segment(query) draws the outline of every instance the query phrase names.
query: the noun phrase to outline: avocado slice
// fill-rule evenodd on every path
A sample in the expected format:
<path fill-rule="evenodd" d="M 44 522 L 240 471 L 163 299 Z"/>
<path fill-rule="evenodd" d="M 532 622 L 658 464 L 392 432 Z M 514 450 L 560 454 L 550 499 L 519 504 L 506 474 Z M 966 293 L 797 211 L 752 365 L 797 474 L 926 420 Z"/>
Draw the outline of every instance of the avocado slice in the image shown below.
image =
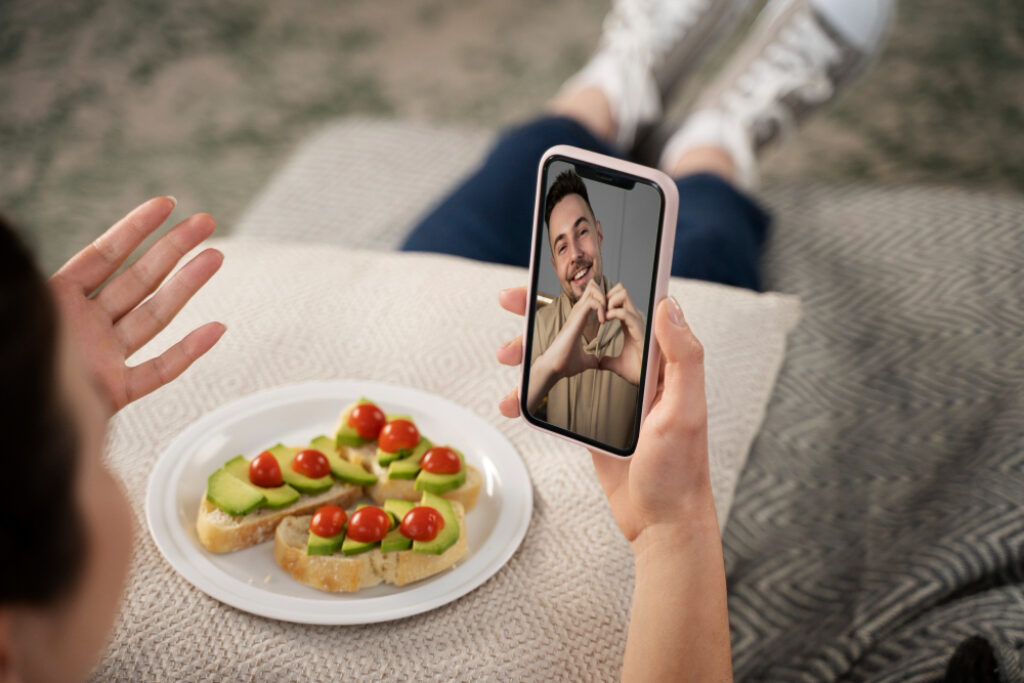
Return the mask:
<path fill-rule="evenodd" d="M 222 467 L 213 472 L 208 479 L 206 496 L 208 500 L 229 515 L 236 516 L 244 515 L 254 510 L 266 501 L 266 497 L 255 487 L 240 480 Z"/>
<path fill-rule="evenodd" d="M 416 491 L 428 492 L 439 495 L 458 488 L 464 484 L 466 480 L 466 470 L 462 469 L 460 472 L 452 474 L 439 474 L 430 472 L 423 470 L 417 475 L 414 487 Z"/>
<path fill-rule="evenodd" d="M 339 534 L 329 537 L 322 537 L 312 532 L 310 532 L 306 550 L 307 555 L 329 555 L 335 553 L 338 549 L 342 547 L 345 536 L 345 528 Z"/>
<path fill-rule="evenodd" d="M 348 462 L 342 458 L 329 438 L 325 436 L 319 436 L 311 441 L 311 447 L 324 452 L 328 460 L 332 475 L 336 478 L 344 482 L 361 486 L 369 486 L 378 482 L 377 477 L 356 464 Z"/>
<path fill-rule="evenodd" d="M 373 474 L 368 472 L 358 465 L 344 460 L 339 455 L 333 454 L 328 456 L 332 474 L 338 479 L 347 483 L 354 484 L 360 486 L 371 486 L 377 482 L 378 478 Z"/>
<path fill-rule="evenodd" d="M 336 453 L 338 449 L 335 443 L 329 438 L 323 435 L 320 435 L 311 439 L 309 447 L 320 451 L 329 457 L 331 454 Z"/>
<path fill-rule="evenodd" d="M 399 527 L 404 516 L 415 506 L 414 502 L 398 499 L 386 499 L 383 508 L 395 518 L 395 526 L 381 541 L 381 553 L 409 550 L 412 546 L 413 540 L 401 534 Z"/>
<path fill-rule="evenodd" d="M 339 429 L 335 436 L 335 442 L 336 446 L 342 446 L 359 447 L 374 440 L 361 437 L 357 430 L 348 424 L 346 420 Z M 374 402 L 362 396 L 356 403 L 356 405 L 370 403 Z"/>
<path fill-rule="evenodd" d="M 363 542 L 357 541 L 347 536 L 347 525 L 346 527 L 346 534 L 342 546 L 342 553 L 347 556 L 357 555 L 374 549 L 381 542 Z M 356 510 L 369 506 L 365 503 L 356 505 Z"/>
<path fill-rule="evenodd" d="M 377 546 L 378 542 L 362 542 L 356 541 L 346 535 L 343 541 L 341 548 L 343 555 L 348 556 L 352 556 L 367 552 L 373 549 Z"/>
<path fill-rule="evenodd" d="M 383 509 L 392 515 L 395 528 L 399 525 L 406 514 L 415 507 L 415 503 L 403 499 L 389 498 L 384 501 Z"/>
<path fill-rule="evenodd" d="M 439 495 L 458 488 L 466 482 L 466 468 L 464 455 L 458 449 L 454 449 L 462 462 L 462 468 L 458 473 L 450 474 L 438 474 L 423 470 L 417 475 L 414 487 L 416 491 L 428 492 Z"/>
<path fill-rule="evenodd" d="M 390 462 L 388 469 L 388 477 L 392 479 L 414 479 L 420 470 L 420 461 L 424 455 L 433 445 L 429 440 L 422 436 L 417 445 L 407 457 Z"/>
<path fill-rule="evenodd" d="M 267 450 L 277 459 L 281 469 L 283 481 L 301 493 L 310 494 L 316 494 L 330 489 L 334 482 L 330 474 L 317 478 L 310 478 L 292 469 L 291 465 L 299 449 L 277 444 Z"/>
<path fill-rule="evenodd" d="M 249 478 L 249 469 L 250 461 L 241 455 L 239 455 L 225 463 L 224 469 L 243 482 L 257 489 L 264 495 L 266 499 L 262 506 L 271 509 L 278 509 L 286 507 L 297 501 L 300 496 L 299 492 L 287 484 L 283 484 L 278 487 L 261 487 L 253 484 Z"/>
<path fill-rule="evenodd" d="M 444 522 L 444 526 L 432 541 L 413 541 L 413 551 L 418 553 L 440 555 L 457 542 L 460 534 L 458 520 L 449 501 L 439 496 L 429 492 L 424 492 L 420 505 L 432 507 L 440 512 Z"/>
<path fill-rule="evenodd" d="M 395 528 L 384 537 L 381 542 L 381 552 L 385 553 L 409 550 L 413 544 L 413 540 L 403 535 L 399 529 Z"/>
<path fill-rule="evenodd" d="M 406 458 L 412 453 L 412 449 L 401 449 L 397 452 L 393 453 L 385 451 L 378 446 L 376 455 L 378 463 L 382 466 L 386 466 L 395 461 Z"/>
<path fill-rule="evenodd" d="M 242 455 L 238 455 L 225 463 L 223 468 L 233 475 L 246 483 L 254 486 L 249 479 L 248 472 L 250 461 Z"/>
<path fill-rule="evenodd" d="M 358 447 L 370 442 L 373 439 L 366 439 L 360 436 L 354 427 L 344 424 L 338 431 L 335 438 L 335 444 L 339 446 Z"/>

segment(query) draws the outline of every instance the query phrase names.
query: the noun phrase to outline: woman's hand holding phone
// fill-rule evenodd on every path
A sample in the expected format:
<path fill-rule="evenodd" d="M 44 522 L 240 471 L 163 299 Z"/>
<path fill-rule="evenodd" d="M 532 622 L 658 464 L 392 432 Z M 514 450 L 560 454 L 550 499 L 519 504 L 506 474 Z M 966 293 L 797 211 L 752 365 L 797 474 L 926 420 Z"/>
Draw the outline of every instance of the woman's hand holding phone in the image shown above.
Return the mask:
<path fill-rule="evenodd" d="M 622 675 L 623 680 L 732 680 L 724 563 L 709 474 L 707 417 L 702 346 L 689 328 L 675 299 L 663 299 L 655 310 L 654 331 L 661 359 L 654 402 L 641 428 L 637 447 L 632 459 L 616 459 L 592 450 L 594 466 L 618 527 L 632 546 L 636 567 L 635 591 Z M 524 315 L 528 299 L 525 286 L 500 291 L 499 300 L 504 309 Z M 499 363 L 518 366 L 524 354 L 521 336 L 497 350 Z M 515 389 L 503 398 L 498 407 L 507 418 L 519 416 L 518 393 Z"/>
<path fill-rule="evenodd" d="M 593 450 L 595 467 L 620 529 L 630 543 L 638 541 L 645 530 L 669 527 L 681 519 L 693 520 L 693 501 L 712 502 L 707 452 L 707 410 L 704 389 L 703 348 L 685 321 L 676 301 L 668 297 L 657 306 L 654 328 L 656 339 L 662 351 L 662 359 L 654 401 L 640 432 L 639 444 L 632 460 L 611 459 Z M 525 314 L 527 299 L 525 286 L 500 291 L 499 302 L 503 308 L 519 315 Z M 502 364 L 516 366 L 523 361 L 522 336 L 497 349 L 497 358 Z M 509 418 L 519 417 L 518 391 L 514 389 L 498 403 L 501 413 Z M 699 508 L 701 516 L 709 516 L 717 532 L 717 521 L 712 503 L 710 508 Z"/>

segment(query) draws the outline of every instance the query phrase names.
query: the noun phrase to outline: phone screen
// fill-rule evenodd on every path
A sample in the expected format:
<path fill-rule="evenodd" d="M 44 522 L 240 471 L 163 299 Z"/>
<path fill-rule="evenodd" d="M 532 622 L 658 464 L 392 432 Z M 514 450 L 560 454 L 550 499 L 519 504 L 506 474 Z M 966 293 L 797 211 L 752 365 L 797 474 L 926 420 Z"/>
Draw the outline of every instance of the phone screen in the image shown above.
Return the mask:
<path fill-rule="evenodd" d="M 663 192 L 652 180 L 556 155 L 549 158 L 541 171 L 542 182 L 533 249 L 533 301 L 528 303 L 528 322 L 523 361 L 527 364 L 521 396 L 521 409 L 531 422 L 616 454 L 630 455 L 635 449 L 638 436 L 649 348 L 652 341 L 652 313 L 665 204 Z"/>

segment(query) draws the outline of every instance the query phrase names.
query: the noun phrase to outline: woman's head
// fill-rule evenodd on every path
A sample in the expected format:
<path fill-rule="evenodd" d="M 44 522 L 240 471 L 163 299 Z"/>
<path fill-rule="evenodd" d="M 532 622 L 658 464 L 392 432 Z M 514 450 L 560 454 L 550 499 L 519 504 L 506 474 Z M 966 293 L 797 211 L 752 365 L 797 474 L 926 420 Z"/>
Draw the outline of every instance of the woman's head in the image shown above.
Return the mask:
<path fill-rule="evenodd" d="M 59 319 L 45 280 L 9 224 L 0 219 L 0 379 L 6 395 L 0 417 L 0 430 L 7 438 L 4 462 L 6 486 L 0 501 L 0 547 L 8 560 L 0 564 L 0 680 L 12 675 L 29 679 L 66 679 L 84 676 L 102 645 L 116 612 L 127 568 L 131 538 L 130 510 L 118 485 L 102 464 L 102 449 L 109 408 L 95 387 Z"/>

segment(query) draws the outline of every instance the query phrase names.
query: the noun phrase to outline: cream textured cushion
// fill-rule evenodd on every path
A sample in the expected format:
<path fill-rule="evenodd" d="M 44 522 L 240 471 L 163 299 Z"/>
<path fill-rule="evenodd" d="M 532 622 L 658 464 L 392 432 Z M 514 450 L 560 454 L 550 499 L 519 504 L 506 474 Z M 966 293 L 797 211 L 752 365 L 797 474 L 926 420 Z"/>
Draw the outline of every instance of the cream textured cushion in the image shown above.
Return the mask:
<path fill-rule="evenodd" d="M 300 147 L 245 213 L 234 233 L 239 236 L 306 242 L 319 242 L 366 249 L 395 249 L 420 217 L 480 161 L 494 138 L 490 132 L 395 121 L 344 119 L 319 131 Z M 673 281 L 671 288 L 707 349 L 712 475 L 720 524 L 724 527 L 736 482 L 764 414 L 774 381 L 784 355 L 786 335 L 800 317 L 798 300 L 776 294 L 757 295 L 748 291 L 702 283 Z M 427 286 L 426 297 L 447 295 L 461 301 L 460 286 L 495 301 L 497 288 L 486 289 L 487 282 L 508 286 L 526 283 L 526 272 L 454 261 L 467 269 L 463 282 L 453 279 L 449 293 Z M 454 321 L 458 329 L 489 314 L 498 322 L 504 315 L 492 305 L 490 310 L 472 310 Z M 507 374 L 499 390 L 507 390 L 513 374 Z M 497 337 L 498 344 L 510 337 Z M 485 373 L 499 370 L 480 368 Z"/>
<path fill-rule="evenodd" d="M 367 236 L 402 215 L 407 222 L 477 157 L 487 137 L 356 122 L 330 128 L 301 150 L 256 202 L 235 236 L 215 243 L 227 256 L 222 270 L 167 329 L 132 360 L 137 363 L 161 351 L 195 325 L 216 318 L 229 329 L 217 347 L 174 383 L 122 411 L 112 422 L 109 461 L 123 479 L 140 528 L 145 528 L 144 494 L 150 470 L 169 442 L 189 424 L 224 403 L 267 387 L 316 379 L 368 379 L 410 386 L 447 397 L 494 424 L 522 454 L 534 486 L 534 520 L 517 554 L 489 582 L 448 606 L 398 622 L 344 629 L 279 624 L 223 606 L 188 584 L 165 562 L 147 532 L 139 536 L 122 617 L 96 674 L 100 679 L 167 680 L 218 678 L 236 680 L 437 679 L 615 679 L 624 647 L 633 576 L 632 554 L 613 522 L 585 450 L 499 415 L 496 402 L 516 383 L 517 371 L 497 364 L 494 349 L 521 331 L 521 320 L 498 307 L 497 290 L 525 283 L 526 270 L 435 255 L 362 250 L 337 245 L 348 237 L 367 248 Z M 706 349 L 711 474 L 720 524 L 725 524 L 737 480 L 761 422 L 785 351 L 786 335 L 799 318 L 799 303 L 791 297 L 756 293 L 693 281 L 674 280 L 670 288 Z M 434 146 L 462 145 L 446 157 L 434 157 L 435 187 L 416 189 L 419 207 L 382 204 L 383 191 L 360 183 L 363 174 L 388 175 L 392 182 L 426 183 L 418 164 L 402 165 L 400 153 L 425 155 Z M 340 236 L 333 245 L 306 241 L 332 228 Z M 372 153 L 397 135 L 393 156 Z M 336 182 L 352 166 L 351 186 Z M 461 161 L 459 170 L 444 165 L 452 157 Z"/>

